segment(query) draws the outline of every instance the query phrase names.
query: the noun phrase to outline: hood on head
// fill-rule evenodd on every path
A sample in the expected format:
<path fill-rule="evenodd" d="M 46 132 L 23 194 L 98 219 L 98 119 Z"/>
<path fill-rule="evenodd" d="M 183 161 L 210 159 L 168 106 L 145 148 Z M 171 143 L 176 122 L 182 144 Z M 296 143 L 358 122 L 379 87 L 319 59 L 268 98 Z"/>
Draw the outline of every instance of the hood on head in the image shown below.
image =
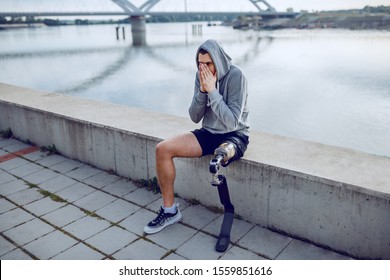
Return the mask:
<path fill-rule="evenodd" d="M 200 49 L 203 49 L 208 52 L 216 68 L 217 76 L 217 80 L 219 80 L 223 78 L 229 70 L 231 64 L 231 60 L 230 56 L 226 53 L 221 45 L 218 41 L 211 39 L 210 39 L 201 44 L 196 53 L 196 58 L 197 68 L 198 66 L 198 57 Z"/>

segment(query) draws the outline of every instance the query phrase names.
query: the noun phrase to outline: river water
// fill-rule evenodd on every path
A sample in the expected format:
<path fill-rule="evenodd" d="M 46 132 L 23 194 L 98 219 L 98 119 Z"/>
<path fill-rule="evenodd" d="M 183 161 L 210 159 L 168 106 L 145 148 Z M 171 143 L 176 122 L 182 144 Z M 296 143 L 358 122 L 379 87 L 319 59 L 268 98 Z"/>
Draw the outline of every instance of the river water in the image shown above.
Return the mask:
<path fill-rule="evenodd" d="M 8 30 L 0 31 L 0 81 L 21 86 L 111 102 L 185 117 L 192 97 L 196 67 L 195 54 L 197 47 L 205 40 L 211 38 L 219 40 L 238 66 L 243 70 L 248 80 L 251 129 L 332 145 L 350 148 L 376 154 L 390 156 L 390 31 L 356 31 L 332 29 L 312 30 L 243 31 L 221 26 L 208 27 L 206 23 L 167 23 L 163 24 L 146 24 L 146 46 L 133 47 L 129 25 L 125 27 L 126 39 L 117 39 L 114 25 L 66 26 Z M 193 24 L 202 24 L 202 34 L 193 33 Z"/>

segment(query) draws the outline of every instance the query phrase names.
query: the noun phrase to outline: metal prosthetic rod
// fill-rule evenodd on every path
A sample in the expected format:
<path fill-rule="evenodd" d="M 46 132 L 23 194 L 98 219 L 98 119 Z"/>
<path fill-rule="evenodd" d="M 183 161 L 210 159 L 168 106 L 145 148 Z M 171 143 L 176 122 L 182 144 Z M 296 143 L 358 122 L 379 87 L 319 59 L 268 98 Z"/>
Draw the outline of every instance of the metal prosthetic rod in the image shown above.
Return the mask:
<path fill-rule="evenodd" d="M 233 222 L 234 216 L 234 207 L 230 200 L 226 176 L 218 174 L 220 170 L 221 165 L 226 166 L 230 163 L 229 160 L 233 158 L 235 154 L 235 145 L 229 142 L 221 144 L 215 151 L 214 157 L 210 162 L 209 170 L 213 175 L 213 180 L 211 183 L 212 185 L 217 187 L 221 203 L 224 205 L 224 216 L 219 236 L 215 247 L 216 251 L 220 252 L 224 252 L 228 247 L 230 240 L 230 234 Z"/>
<path fill-rule="evenodd" d="M 220 171 L 221 166 L 225 167 L 226 166 L 230 163 L 230 160 L 234 157 L 235 153 L 235 144 L 234 144 L 230 142 L 226 142 L 224 143 L 223 143 L 216 149 L 214 153 L 214 157 L 210 162 L 209 170 L 213 175 L 213 179 L 212 184 L 213 186 L 217 186 L 221 183 L 218 176 Z"/>

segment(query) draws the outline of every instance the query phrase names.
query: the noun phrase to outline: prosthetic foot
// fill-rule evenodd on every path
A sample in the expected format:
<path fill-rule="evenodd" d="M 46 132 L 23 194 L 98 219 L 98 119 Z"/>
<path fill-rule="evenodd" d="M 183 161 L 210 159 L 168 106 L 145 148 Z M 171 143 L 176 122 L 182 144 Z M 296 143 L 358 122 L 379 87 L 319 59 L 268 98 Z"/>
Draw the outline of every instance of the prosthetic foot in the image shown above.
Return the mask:
<path fill-rule="evenodd" d="M 230 162 L 230 160 L 234 157 L 236 148 L 235 149 L 235 144 L 229 142 L 221 144 L 214 152 L 214 158 L 210 162 L 209 170 L 213 175 L 213 181 L 210 183 L 218 188 L 218 193 L 220 198 L 220 202 L 224 205 L 224 216 L 220 232 L 215 248 L 219 252 L 223 252 L 227 250 L 230 240 L 230 234 L 233 222 L 234 216 L 234 207 L 231 202 L 228 189 L 227 180 L 225 176 L 219 174 L 221 166 L 227 166 Z"/>

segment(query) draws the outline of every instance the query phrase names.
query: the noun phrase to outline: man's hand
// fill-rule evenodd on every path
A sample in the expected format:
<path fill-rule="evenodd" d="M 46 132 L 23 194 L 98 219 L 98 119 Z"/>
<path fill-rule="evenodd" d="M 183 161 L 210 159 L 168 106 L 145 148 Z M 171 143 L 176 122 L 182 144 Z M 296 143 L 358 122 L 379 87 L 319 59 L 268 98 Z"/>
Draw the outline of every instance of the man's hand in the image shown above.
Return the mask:
<path fill-rule="evenodd" d="M 211 93 L 216 87 L 216 79 L 217 81 L 216 75 L 213 75 L 212 73 L 206 65 L 200 63 L 199 68 L 200 86 L 200 90 L 203 92 L 207 91 L 205 92 Z"/>

